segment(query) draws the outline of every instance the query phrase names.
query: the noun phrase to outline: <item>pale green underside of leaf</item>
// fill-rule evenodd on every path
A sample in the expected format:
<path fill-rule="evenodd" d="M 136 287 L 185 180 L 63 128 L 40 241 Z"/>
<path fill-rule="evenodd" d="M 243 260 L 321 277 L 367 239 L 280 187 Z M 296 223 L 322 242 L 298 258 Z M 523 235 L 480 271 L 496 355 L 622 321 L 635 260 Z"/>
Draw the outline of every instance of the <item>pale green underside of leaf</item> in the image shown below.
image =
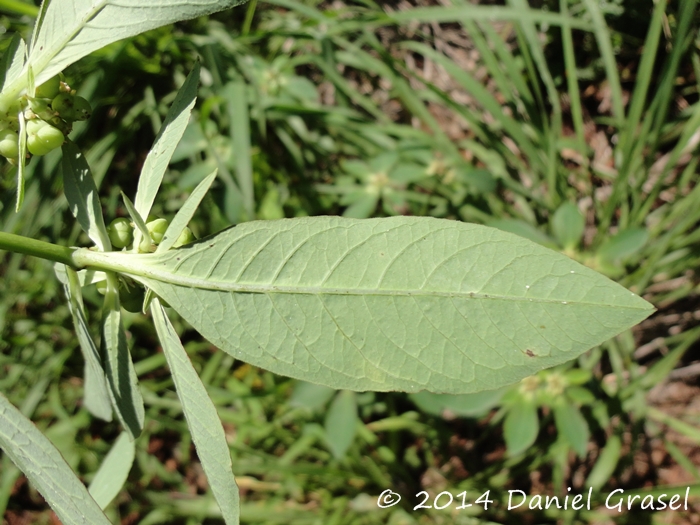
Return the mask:
<path fill-rule="evenodd" d="M 158 336 L 170 368 L 180 401 L 199 457 L 226 524 L 239 525 L 239 492 L 233 473 L 230 453 L 223 428 L 215 407 L 208 394 L 205 387 L 191 363 L 175 331 L 157 297 L 151 304 L 151 310 Z"/>
<path fill-rule="evenodd" d="M 147 219 L 168 165 L 177 145 L 181 139 L 190 117 L 191 111 L 195 104 L 200 67 L 199 61 L 197 62 L 179 91 L 156 138 L 153 146 L 149 152 L 142 168 L 134 203 L 135 209 L 143 219 Z M 135 239 L 137 243 L 141 240 Z"/>
<path fill-rule="evenodd" d="M 24 41 L 21 37 L 19 33 L 14 33 L 9 45 L 6 49 L 0 61 L 0 92 L 4 88 L 5 84 L 10 84 L 19 76 L 23 68 L 26 55 L 26 46 Z"/>
<path fill-rule="evenodd" d="M 129 433 L 131 439 L 136 439 L 143 429 L 145 414 L 142 395 L 139 389 L 137 376 L 131 359 L 126 340 L 126 335 L 122 322 L 116 282 L 116 278 L 108 275 L 108 286 L 103 306 L 101 352 L 113 407 L 123 429 Z"/>
<path fill-rule="evenodd" d="M 110 525 L 109 521 L 89 494 L 86 488 L 75 475 L 60 453 L 46 437 L 0 393 L 0 446 L 44 497 L 64 525 Z"/>
<path fill-rule="evenodd" d="M 105 254 L 83 251 L 75 257 L 81 263 L 128 273 L 151 288 L 211 342 L 237 358 L 284 375 L 343 389 L 384 391 L 391 390 L 466 393 L 494 389 L 573 358 L 646 318 L 654 308 L 630 291 L 561 254 L 514 235 L 491 228 L 441 219 L 408 217 L 361 220 L 333 217 L 248 222 L 180 249 L 153 255 Z"/>
<path fill-rule="evenodd" d="M 162 0 L 154 1 L 132 0 L 69 0 L 50 2 L 41 25 L 32 44 L 28 62 L 36 73 L 36 81 L 38 85 L 55 75 L 77 60 L 113 42 L 174 22 L 193 18 L 230 8 L 244 2 L 240 0 L 193 0 L 185 2 L 181 0 Z"/>
<path fill-rule="evenodd" d="M 64 290 L 68 300 L 69 307 L 85 364 L 84 369 L 84 386 L 83 403 L 90 413 L 106 421 L 112 421 L 112 411 L 106 379 L 99 351 L 89 331 L 80 289 L 81 282 L 79 274 L 59 263 L 55 263 L 54 268 L 57 277 L 64 286 Z M 86 272 L 82 274 L 84 282 L 88 273 L 93 274 L 102 272 Z"/>
<path fill-rule="evenodd" d="M 185 202 L 180 208 L 173 219 L 170 223 L 156 251 L 158 253 L 165 252 L 171 248 L 192 218 L 215 178 L 218 170 L 213 170 L 215 171 L 203 179 L 192 192 Z"/>
<path fill-rule="evenodd" d="M 111 250 L 111 245 L 104 221 L 98 193 L 90 168 L 84 155 L 74 143 L 66 143 L 62 148 L 61 170 L 64 184 L 64 192 L 70 208 L 71 212 L 78 221 L 81 227 L 94 243 L 103 251 Z"/>

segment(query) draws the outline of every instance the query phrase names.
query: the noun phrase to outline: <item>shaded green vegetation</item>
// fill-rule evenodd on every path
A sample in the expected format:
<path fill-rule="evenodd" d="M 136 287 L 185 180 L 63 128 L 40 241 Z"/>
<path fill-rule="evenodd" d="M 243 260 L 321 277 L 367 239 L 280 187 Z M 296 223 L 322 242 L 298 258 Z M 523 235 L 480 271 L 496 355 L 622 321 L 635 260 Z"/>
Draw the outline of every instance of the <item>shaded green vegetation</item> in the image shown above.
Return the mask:
<path fill-rule="evenodd" d="M 242 364 L 208 344 L 181 322 L 175 325 L 224 423 L 242 496 L 243 523 L 365 524 L 522 523 L 524 513 L 504 510 L 510 488 L 537 494 L 583 493 L 679 484 L 699 494 L 700 415 L 690 407 L 700 334 L 698 292 L 700 189 L 697 185 L 700 63 L 696 1 L 650 4 L 561 0 L 529 9 L 525 0 L 494 6 L 455 1 L 450 7 L 368 2 L 322 4 L 276 0 L 153 31 L 103 49 L 65 71 L 68 80 L 95 109 L 88 123 L 76 122 L 71 137 L 85 152 L 99 186 L 107 220 L 128 216 L 118 192 L 134 195 L 139 170 L 177 90 L 199 56 L 203 75 L 196 112 L 176 153 L 153 213 L 171 219 L 195 186 L 216 168 L 219 177 L 190 226 L 198 238 L 244 220 L 331 214 L 351 216 L 428 215 L 490 225 L 522 235 L 601 271 L 652 302 L 660 311 L 635 329 L 601 345 L 570 364 L 543 372 L 503 391 L 464 396 L 347 393 L 295 382 Z M 120 431 L 117 424 L 93 420 L 81 406 L 83 365 L 63 293 L 48 262 L 5 253 L 0 284 L 0 389 L 52 439 L 69 463 L 88 483 Z M 206 486 L 156 334 L 144 316 L 124 313 L 146 407 L 146 429 L 136 443 L 136 458 L 126 488 L 107 512 L 124 523 L 216 523 L 219 511 Z M 73 246 L 90 244 L 68 212 L 58 166 L 61 153 L 53 151 L 29 164 L 24 207 L 15 214 L 15 180 L 8 165 L 2 167 L 2 230 Z M 23 515 L 38 523 L 50 521 L 45 504 L 4 456 L 0 469 L 0 507 L 10 525 Z M 489 489 L 494 506 L 413 511 L 418 491 L 468 493 L 470 502 Z M 597 511 L 550 511 L 525 511 L 536 523 L 589 523 L 601 518 Z M 615 523 L 653 523 L 662 516 L 642 511 L 614 515 Z M 388 487 L 404 496 L 401 505 L 378 511 L 376 496 Z M 100 295 L 88 287 L 84 295 L 91 320 L 99 318 Z M 29 29 L 33 20 L 14 14 L 3 19 L 8 27 Z M 678 511 L 670 519 L 686 523 L 689 515 Z"/>

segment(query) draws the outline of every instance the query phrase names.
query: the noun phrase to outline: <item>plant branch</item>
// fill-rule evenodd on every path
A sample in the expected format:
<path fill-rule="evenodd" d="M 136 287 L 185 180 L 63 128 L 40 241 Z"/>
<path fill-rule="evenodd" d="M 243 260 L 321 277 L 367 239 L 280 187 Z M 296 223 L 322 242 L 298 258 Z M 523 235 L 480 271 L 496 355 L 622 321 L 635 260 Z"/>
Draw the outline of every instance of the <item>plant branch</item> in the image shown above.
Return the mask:
<path fill-rule="evenodd" d="M 62 246 L 22 236 L 4 232 L 0 232 L 0 250 L 10 251 L 34 256 L 61 263 L 76 269 L 79 267 L 73 259 L 73 254 L 76 249 Z"/>

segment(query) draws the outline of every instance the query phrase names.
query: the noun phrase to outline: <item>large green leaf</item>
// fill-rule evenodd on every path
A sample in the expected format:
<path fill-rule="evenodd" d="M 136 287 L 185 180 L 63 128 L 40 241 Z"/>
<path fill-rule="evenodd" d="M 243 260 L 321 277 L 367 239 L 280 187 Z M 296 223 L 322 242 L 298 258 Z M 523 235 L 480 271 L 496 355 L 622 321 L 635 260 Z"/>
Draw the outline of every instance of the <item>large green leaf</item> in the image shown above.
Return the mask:
<path fill-rule="evenodd" d="M 98 253 L 83 249 L 73 254 L 77 264 L 129 274 L 158 294 L 207 339 L 235 357 L 274 372 L 338 388 L 353 390 L 392 390 L 466 393 L 497 388 L 517 381 L 544 368 L 565 362 L 646 318 L 654 309 L 649 303 L 614 282 L 564 256 L 517 236 L 488 227 L 440 219 L 411 217 L 359 220 L 335 217 L 317 217 L 245 223 L 184 247 L 159 254 Z"/>
<path fill-rule="evenodd" d="M 64 525 L 109 525 L 109 521 L 82 483 L 73 472 L 59 452 L 46 436 L 41 433 L 32 422 L 19 412 L 4 396 L 0 393 L 0 447 L 25 474 L 31 483 L 39 490 Z"/>
<path fill-rule="evenodd" d="M 199 0 L 195 2 L 184 2 L 180 0 L 160 0 L 156 2 L 145 2 L 140 0 L 44 0 L 34 31 L 27 61 L 21 73 L 4 84 L 0 98 L 0 108 L 10 104 L 29 83 L 30 76 L 34 76 L 35 84 L 39 85 L 81 58 L 112 43 L 161 26 L 227 9 L 245 2 L 247 0 Z"/>
<path fill-rule="evenodd" d="M 79 59 L 113 42 L 174 22 L 193 18 L 229 8 L 242 3 L 245 0 L 199 0 L 195 2 L 183 2 L 179 0 L 161 0 L 157 2 L 145 2 L 141 0 L 55 0 L 49 3 L 32 44 L 28 62 L 35 71 L 37 86 Z"/>

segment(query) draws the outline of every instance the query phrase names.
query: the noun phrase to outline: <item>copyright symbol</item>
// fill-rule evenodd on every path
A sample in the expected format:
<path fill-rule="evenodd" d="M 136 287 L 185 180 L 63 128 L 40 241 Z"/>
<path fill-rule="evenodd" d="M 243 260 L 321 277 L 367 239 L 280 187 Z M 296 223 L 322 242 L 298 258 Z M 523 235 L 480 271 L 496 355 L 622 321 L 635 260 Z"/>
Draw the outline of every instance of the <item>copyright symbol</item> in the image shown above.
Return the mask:
<path fill-rule="evenodd" d="M 387 489 L 380 494 L 377 501 L 378 507 L 382 508 L 386 508 L 391 507 L 397 504 L 401 500 L 401 496 L 389 489 Z"/>

